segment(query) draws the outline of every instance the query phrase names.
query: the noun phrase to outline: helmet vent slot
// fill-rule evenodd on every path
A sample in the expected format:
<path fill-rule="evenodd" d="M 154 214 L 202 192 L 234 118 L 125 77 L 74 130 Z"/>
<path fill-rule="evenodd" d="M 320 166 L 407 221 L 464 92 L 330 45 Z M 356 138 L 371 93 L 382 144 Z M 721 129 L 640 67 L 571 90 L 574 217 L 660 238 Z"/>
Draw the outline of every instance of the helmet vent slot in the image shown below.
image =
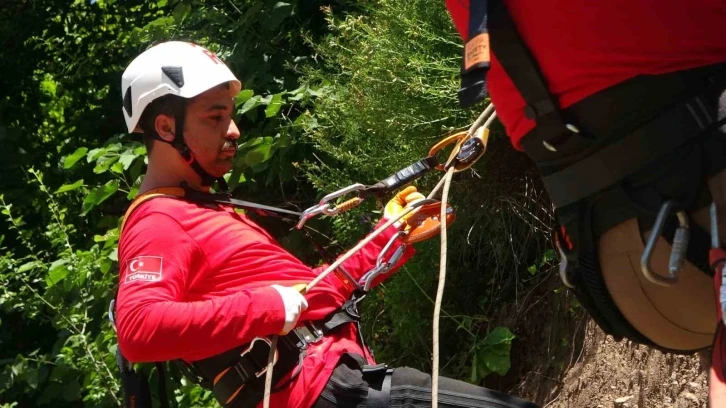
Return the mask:
<path fill-rule="evenodd" d="M 127 114 L 130 118 L 132 115 L 131 92 L 131 86 L 129 86 L 126 91 L 123 100 L 123 106 L 126 111 Z"/>
<path fill-rule="evenodd" d="M 184 86 L 184 79 L 182 70 L 182 66 L 162 66 L 162 71 L 176 86 L 180 88 Z"/>

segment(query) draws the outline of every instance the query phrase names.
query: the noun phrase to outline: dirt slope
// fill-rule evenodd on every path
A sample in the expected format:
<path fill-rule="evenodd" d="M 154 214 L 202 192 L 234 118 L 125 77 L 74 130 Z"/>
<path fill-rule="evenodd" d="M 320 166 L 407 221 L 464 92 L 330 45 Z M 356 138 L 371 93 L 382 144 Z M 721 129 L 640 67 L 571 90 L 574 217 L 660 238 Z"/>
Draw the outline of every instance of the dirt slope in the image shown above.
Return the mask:
<path fill-rule="evenodd" d="M 543 306 L 530 308 L 525 318 L 515 323 L 520 329 L 518 341 L 513 347 L 513 375 L 520 383 L 510 391 L 535 401 L 545 408 L 609 408 L 614 407 L 647 408 L 656 407 L 671 408 L 708 407 L 707 384 L 710 350 L 687 356 L 668 354 L 626 341 L 616 342 L 587 317 L 582 308 L 575 306 L 573 296 L 557 289 L 560 284 L 553 276 L 531 300 Z M 491 386 L 506 388 L 506 383 L 495 383 Z"/>
<path fill-rule="evenodd" d="M 707 407 L 707 397 L 708 357 L 707 353 L 690 356 L 668 354 L 626 341 L 616 343 L 610 336 L 606 336 L 594 323 L 589 322 L 586 329 L 585 341 L 582 356 L 572 367 L 567 370 L 560 389 L 539 402 L 544 406 L 555 408 L 586 407 L 636 407 L 640 408 L 659 407 L 668 408 Z"/>

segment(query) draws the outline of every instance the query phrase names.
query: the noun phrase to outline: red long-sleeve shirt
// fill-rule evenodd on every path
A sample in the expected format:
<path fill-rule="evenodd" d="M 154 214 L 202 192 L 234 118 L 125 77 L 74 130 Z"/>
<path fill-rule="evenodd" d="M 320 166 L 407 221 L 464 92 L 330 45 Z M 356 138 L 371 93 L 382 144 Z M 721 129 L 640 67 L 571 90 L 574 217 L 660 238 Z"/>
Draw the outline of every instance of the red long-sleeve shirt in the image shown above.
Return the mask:
<path fill-rule="evenodd" d="M 621 0 L 599 1 L 565 0 L 552 1 L 532 0 L 503 0 L 509 11 L 520 35 L 537 62 L 551 93 L 559 99 L 560 106 L 565 108 L 597 92 L 639 75 L 657 75 L 726 61 L 726 0 L 669 1 L 665 0 Z M 521 149 L 520 139 L 534 127 L 534 122 L 524 116 L 525 102 L 493 53 L 487 79 L 487 86 L 499 117 L 516 148 Z M 446 0 L 446 5 L 461 36 L 466 40 L 468 35 L 469 0 Z"/>
<path fill-rule="evenodd" d="M 284 307 L 278 292 L 269 285 L 276 284 L 287 286 L 311 282 L 325 267 L 310 269 L 282 248 L 261 228 L 245 216 L 226 206 L 206 206 L 168 197 L 149 200 L 135 209 L 126 221 L 119 246 L 120 283 L 116 309 L 119 347 L 126 358 L 134 363 L 180 359 L 194 361 L 206 358 L 250 342 L 254 337 L 276 335 L 283 329 L 285 317 Z M 272 395 L 271 406 L 310 407 L 322 391 L 340 356 L 345 352 L 355 353 L 371 358 L 356 340 L 356 328 L 347 324 L 311 347 L 304 361 L 301 373 L 288 388 Z M 320 320 L 338 308 L 350 297 L 352 289 L 331 273 L 306 295 L 309 306 L 298 322 Z M 392 227 L 376 238 L 342 265 L 356 280 L 374 266 L 378 255 L 395 231 Z M 409 247 L 398 267 L 414 253 Z"/>

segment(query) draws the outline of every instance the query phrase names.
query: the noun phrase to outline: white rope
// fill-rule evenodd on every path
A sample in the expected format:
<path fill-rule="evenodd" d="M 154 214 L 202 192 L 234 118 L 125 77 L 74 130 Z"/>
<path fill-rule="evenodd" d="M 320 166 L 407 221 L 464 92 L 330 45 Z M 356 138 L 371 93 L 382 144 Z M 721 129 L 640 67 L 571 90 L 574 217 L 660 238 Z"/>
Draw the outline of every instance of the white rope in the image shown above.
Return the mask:
<path fill-rule="evenodd" d="M 268 362 L 267 369 L 265 377 L 265 383 L 263 403 L 263 408 L 269 408 L 270 398 L 272 383 L 272 373 L 275 360 L 274 358 L 279 335 L 273 335 L 271 339 L 269 355 L 268 356 Z"/>
<path fill-rule="evenodd" d="M 488 127 L 494 119 L 489 115 L 492 114 L 496 115 L 494 109 L 494 105 L 490 103 L 479 116 L 472 124 L 468 130 L 468 136 L 471 136 L 484 122 L 484 127 Z M 485 119 L 489 119 L 485 124 Z"/>
<path fill-rule="evenodd" d="M 403 211 L 382 225 L 355 246 L 340 257 L 307 285 L 303 294 L 309 291 L 328 275 L 348 259 L 392 225 L 399 220 L 430 200 L 422 200 L 404 208 Z M 271 391 L 273 373 L 274 359 L 277 342 L 279 335 L 272 335 L 270 351 L 268 357 L 268 362 L 265 377 L 265 385 L 263 403 L 263 408 L 269 408 L 269 402 Z"/>
<path fill-rule="evenodd" d="M 440 218 L 441 222 L 441 254 L 439 278 L 434 310 L 433 323 L 433 356 L 432 379 L 432 408 L 438 407 L 439 365 L 439 327 L 441 306 L 442 302 L 445 283 L 447 255 L 447 246 L 446 213 L 447 207 L 446 205 L 451 181 L 455 169 L 452 165 L 445 174 L 443 186 L 441 212 Z"/>
<path fill-rule="evenodd" d="M 438 408 L 439 368 L 440 357 L 439 352 L 440 314 L 445 283 L 447 256 L 447 246 L 446 213 L 449 188 L 455 169 L 452 164 L 447 171 L 445 176 L 437 185 L 429 196 L 430 199 L 438 190 L 443 185 L 440 220 L 441 224 L 440 240 L 441 244 L 440 249 L 441 253 L 440 264 L 439 278 L 434 308 L 433 325 L 433 345 L 432 378 L 432 408 Z M 467 138 L 471 137 L 482 125 L 485 129 L 489 127 L 496 117 L 496 113 L 494 110 L 494 105 L 490 103 L 478 117 L 468 130 L 467 134 Z M 456 154 L 452 152 L 452 157 Z"/>
<path fill-rule="evenodd" d="M 447 201 L 450 185 L 455 167 L 451 166 L 443 177 L 430 193 L 427 199 L 431 199 L 443 185 L 440 217 L 441 225 L 441 256 L 439 280 L 434 310 L 433 333 L 432 399 L 432 408 L 438 408 L 439 354 L 439 320 L 445 280 L 447 247 L 446 229 Z M 303 293 L 307 293 L 323 279 L 363 247 L 397 221 L 424 204 L 423 200 L 416 204 L 405 207 L 403 211 L 370 234 L 333 263 L 307 285 Z M 271 391 L 275 351 L 279 334 L 272 337 L 266 373 L 263 403 L 263 408 L 269 408 L 269 402 Z M 471 126 L 466 134 L 468 138 L 481 126 L 488 128 L 496 117 L 493 104 L 490 103 Z"/>

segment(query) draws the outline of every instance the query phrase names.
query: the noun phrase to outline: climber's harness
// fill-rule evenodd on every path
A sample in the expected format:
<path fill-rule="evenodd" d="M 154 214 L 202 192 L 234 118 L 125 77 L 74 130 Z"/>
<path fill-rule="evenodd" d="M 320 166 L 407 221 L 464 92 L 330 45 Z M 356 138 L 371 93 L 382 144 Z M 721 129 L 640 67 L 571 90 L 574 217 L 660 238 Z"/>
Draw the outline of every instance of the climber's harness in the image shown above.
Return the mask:
<path fill-rule="evenodd" d="M 275 347 L 272 380 L 276 389 L 283 389 L 298 375 L 309 346 L 319 341 L 326 335 L 349 323 L 359 325 L 360 317 L 357 306 L 371 288 L 375 279 L 388 272 L 399 262 L 408 244 L 428 238 L 437 233 L 440 225 L 438 218 L 441 204 L 423 199 L 414 214 L 406 220 L 409 228 L 407 232 L 394 234 L 378 256 L 376 265 L 357 282 L 340 266 L 334 272 L 344 284 L 354 289 L 352 298 L 340 308 L 321 321 L 305 322 L 284 336 L 280 336 Z M 172 197 L 206 205 L 227 205 L 267 215 L 297 219 L 297 229 L 302 228 L 307 220 L 319 214 L 331 216 L 355 207 L 368 197 L 380 197 L 422 176 L 439 165 L 436 154 L 439 150 L 432 150 L 429 156 L 418 161 L 371 186 L 355 184 L 325 196 L 318 204 L 302 212 L 298 212 L 235 199 L 224 193 L 213 194 L 191 189 L 184 185 L 177 187 L 167 187 L 151 190 L 137 197 L 128 209 L 120 226 L 120 235 L 131 213 L 144 202 L 157 197 Z M 209 358 L 194 362 L 176 361 L 185 375 L 193 382 L 213 391 L 217 400 L 222 406 L 237 407 L 253 407 L 262 399 L 264 391 L 264 381 L 268 365 L 268 358 L 272 345 L 270 339 L 258 337 L 250 343 Z M 117 360 L 122 376 L 126 406 L 144 407 L 151 405 L 147 382 L 117 350 Z M 160 377 L 160 396 L 162 406 L 166 406 L 166 391 L 163 387 L 163 363 L 157 363 L 157 371 Z M 109 311 L 109 317 L 115 330 L 114 314 L 116 301 L 112 301 Z M 446 217 L 447 224 L 454 219 L 453 209 L 447 206 Z M 342 203 L 335 202 L 351 193 L 358 195 Z M 361 333 L 359 328 L 359 341 L 365 347 Z M 392 251 L 397 240 L 403 242 Z M 457 141 L 464 142 L 461 136 Z"/>
<path fill-rule="evenodd" d="M 217 400 L 222 406 L 237 407 L 253 407 L 263 398 L 264 376 L 267 369 L 267 360 L 271 345 L 269 338 L 257 337 L 247 344 L 212 357 L 191 363 L 176 361 L 185 375 L 193 382 L 213 391 Z M 387 271 L 398 262 L 403 252 L 397 249 L 387 261 L 385 257 L 399 235 L 394 235 L 380 255 L 376 266 L 357 285 L 352 299 L 321 321 L 306 322 L 280 338 L 277 344 L 273 379 L 277 389 L 283 388 L 298 375 L 309 346 L 319 341 L 326 335 L 349 323 L 359 324 L 360 316 L 356 306 L 364 296 L 363 287 L 369 288 L 373 278 Z M 267 215 L 273 214 L 281 216 L 299 216 L 303 214 L 235 199 L 225 194 L 210 194 L 183 187 L 153 189 L 138 197 L 128 209 L 121 226 L 121 232 L 130 213 L 142 203 L 156 197 L 175 197 L 203 204 L 221 204 L 257 211 Z M 141 376 L 135 372 L 132 366 L 117 349 L 117 362 L 122 375 L 127 404 L 143 407 L 143 401 L 149 401 L 148 388 Z M 115 301 L 111 302 L 109 310 L 109 318 L 115 330 Z M 162 376 L 163 366 L 158 362 L 156 371 Z M 164 382 L 160 379 L 160 393 L 166 395 L 161 386 Z M 346 274 L 339 277 L 343 280 L 350 277 Z"/>
<path fill-rule="evenodd" d="M 723 167 L 723 141 L 707 137 L 720 125 L 716 108 L 719 95 L 726 86 L 726 64 L 717 64 L 668 74 L 636 77 L 592 95 L 565 109 L 560 108 L 556 98 L 551 94 L 536 62 L 522 40 L 503 2 L 491 0 L 487 2 L 472 2 L 470 7 L 483 9 L 488 16 L 482 30 L 490 34 L 491 50 L 525 101 L 524 114 L 529 119 L 535 121 L 535 128 L 521 139 L 523 149 L 539 168 L 544 185 L 555 207 L 555 214 L 559 225 L 554 235 L 561 262 L 560 274 L 565 284 L 574 289 L 581 303 L 603 330 L 617 338 L 627 337 L 640 343 L 654 345 L 625 319 L 608 293 L 599 266 L 597 239 L 608 229 L 628 219 L 636 218 L 646 227 L 655 223 L 656 231 L 651 235 L 653 244 L 660 234 L 673 246 L 670 276 L 658 276 L 651 271 L 649 257 L 654 245 L 647 245 L 641 262 L 644 276 L 657 284 L 668 285 L 677 280 L 679 266 L 685 258 L 705 272 L 709 270 L 704 248 L 709 246 L 710 236 L 697 228 L 689 228 L 686 212 L 709 203 L 705 181 Z M 670 156 L 678 160 L 679 150 L 696 142 L 704 144 L 702 159 L 679 163 L 682 178 L 658 187 L 667 192 L 662 194 L 646 184 L 664 170 L 662 159 Z M 462 94 L 469 95 L 473 92 L 463 92 L 468 83 L 462 77 Z M 634 179 L 645 185 L 632 185 Z"/>
<path fill-rule="evenodd" d="M 190 363 L 180 360 L 174 361 L 189 380 L 207 389 L 212 390 L 218 402 L 224 407 L 254 407 L 262 399 L 264 386 L 264 376 L 267 369 L 267 360 L 271 345 L 270 340 L 263 337 L 257 337 L 248 344 L 232 349 L 212 357 Z M 298 376 L 309 346 L 319 341 L 326 335 L 349 323 L 358 324 L 360 317 L 357 306 L 361 298 L 357 294 L 340 308 L 321 321 L 306 322 L 280 338 L 277 344 L 273 380 L 276 385 L 275 390 L 283 388 Z M 134 371 L 133 367 L 117 349 L 117 361 L 121 374 L 127 407 L 132 399 L 136 401 L 136 407 L 151 406 L 138 403 L 147 399 L 148 385 L 141 383 L 145 380 Z M 160 376 L 160 400 L 166 405 L 165 390 L 161 388 L 163 383 L 163 365 L 157 362 L 157 372 Z M 113 300 L 108 314 L 115 330 L 113 307 Z"/>
<path fill-rule="evenodd" d="M 266 372 L 271 343 L 268 338 L 257 337 L 250 343 L 209 358 L 191 363 L 179 361 L 187 378 L 205 388 L 212 390 L 218 402 L 224 407 L 254 407 L 262 400 L 264 389 L 264 376 Z M 318 342 L 326 335 L 349 323 L 357 324 L 360 318 L 355 300 L 349 300 L 339 309 L 321 321 L 305 322 L 286 335 L 280 337 L 277 343 L 273 381 L 275 385 L 274 391 L 282 389 L 295 379 L 302 367 L 302 363 L 310 345 Z"/>

